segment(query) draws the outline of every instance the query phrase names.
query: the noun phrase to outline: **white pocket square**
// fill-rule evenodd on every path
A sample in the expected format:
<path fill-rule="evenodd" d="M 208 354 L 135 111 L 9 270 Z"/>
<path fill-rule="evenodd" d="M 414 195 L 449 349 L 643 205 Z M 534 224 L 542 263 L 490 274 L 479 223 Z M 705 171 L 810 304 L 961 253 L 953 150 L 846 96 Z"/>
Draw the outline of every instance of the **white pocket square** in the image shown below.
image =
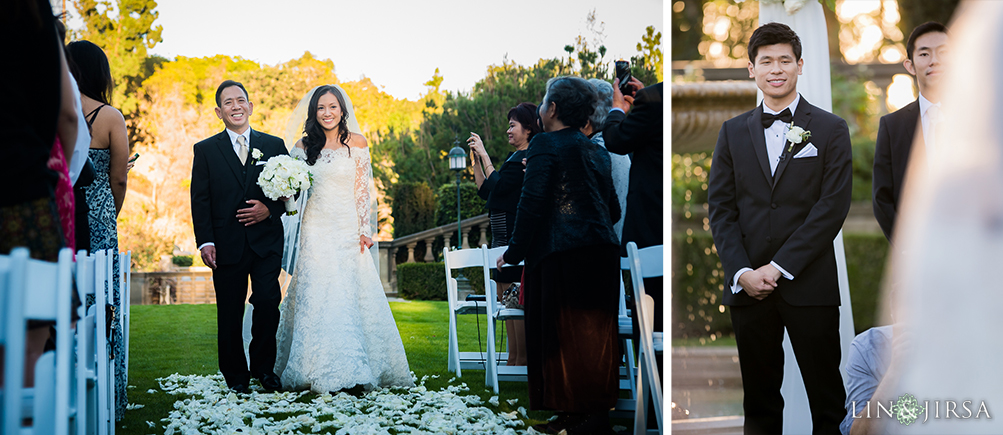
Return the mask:
<path fill-rule="evenodd" d="M 793 156 L 793 159 L 803 158 L 810 157 L 815 157 L 818 155 L 818 151 L 816 147 L 812 143 L 808 143 L 805 147 L 800 150 L 797 154 Z"/>
<path fill-rule="evenodd" d="M 268 162 L 264 161 L 259 161 L 255 163 L 255 166 L 262 166 L 266 164 Z"/>

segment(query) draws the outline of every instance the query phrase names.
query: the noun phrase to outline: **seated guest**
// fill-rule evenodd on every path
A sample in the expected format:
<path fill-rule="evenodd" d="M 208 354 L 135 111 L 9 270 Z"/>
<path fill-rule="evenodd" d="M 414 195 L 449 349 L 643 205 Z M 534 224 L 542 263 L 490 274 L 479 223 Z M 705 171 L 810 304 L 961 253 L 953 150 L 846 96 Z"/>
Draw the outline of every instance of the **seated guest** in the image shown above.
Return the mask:
<path fill-rule="evenodd" d="M 617 400 L 619 384 L 617 326 L 619 287 L 619 246 L 612 226 L 621 213 L 611 179 L 609 154 L 581 133 L 595 107 L 596 92 L 586 80 L 574 77 L 558 77 L 548 81 L 546 95 L 538 110 L 545 133 L 537 134 L 530 143 L 525 177 L 512 237 L 506 251 L 497 261 L 499 266 L 525 261 L 525 313 L 530 409 L 557 411 L 558 419 L 536 429 L 555 433 L 565 430 L 570 434 L 609 433 L 608 413 Z"/>
<path fill-rule="evenodd" d="M 486 206 L 489 212 L 492 238 L 491 247 L 507 246 L 515 220 L 518 203 L 521 193 L 525 169 L 523 160 L 526 156 L 530 141 L 541 129 L 537 122 L 537 105 L 523 102 L 508 112 L 508 143 L 516 149 L 509 154 L 499 170 L 495 170 L 492 162 L 479 135 L 472 132 L 467 141 L 471 151 L 472 167 L 479 196 L 487 201 Z M 510 319 L 505 321 L 508 334 L 508 366 L 526 366 L 524 319 Z M 521 282 L 522 266 L 493 269 L 493 278 L 497 284 L 499 298 L 512 283 Z"/>
<path fill-rule="evenodd" d="M 62 51 L 62 43 L 58 41 L 50 4 L 43 0 L 16 0 L 5 6 L 0 18 L 0 39 L 18 42 L 10 45 L 6 54 L 12 67 L 0 69 L 0 93 L 18 104 L 17 110 L 10 110 L 0 117 L 0 128 L 5 132 L 2 149 L 7 165 L 0 173 L 0 184 L 8 187 L 0 197 L 0 255 L 7 255 L 14 247 L 28 247 L 32 258 L 54 262 L 58 260 L 58 252 L 65 245 L 54 195 L 58 174 L 47 166 L 50 154 L 58 136 L 63 155 L 71 155 L 76 142 L 77 119 L 70 90 L 70 78 Z M 28 322 L 25 370 L 25 385 L 33 386 L 35 361 L 41 355 L 51 322 Z"/>
<path fill-rule="evenodd" d="M 847 386 L 846 404 L 847 414 L 840 425 L 840 431 L 842 435 L 848 435 L 852 433 L 866 433 L 870 422 L 863 418 L 867 413 L 868 402 L 874 394 L 889 368 L 892 348 L 893 329 L 891 325 L 870 328 L 855 337 L 851 344 L 846 366 Z M 870 415 L 874 415 L 875 409 L 871 409 Z"/>

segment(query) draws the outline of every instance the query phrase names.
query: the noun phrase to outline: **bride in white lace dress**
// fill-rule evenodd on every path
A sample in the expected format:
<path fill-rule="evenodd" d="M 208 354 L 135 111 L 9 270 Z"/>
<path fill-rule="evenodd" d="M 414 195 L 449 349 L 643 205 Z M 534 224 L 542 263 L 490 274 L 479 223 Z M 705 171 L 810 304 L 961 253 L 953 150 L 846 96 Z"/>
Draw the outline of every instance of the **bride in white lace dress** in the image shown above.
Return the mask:
<path fill-rule="evenodd" d="M 351 132 L 346 120 L 353 117 L 351 103 L 338 86 L 330 85 L 316 88 L 303 100 L 309 102 L 304 130 L 307 134 L 297 142 L 290 154 L 311 164 L 314 185 L 300 201 L 303 205 L 297 238 L 295 225 L 284 264 L 292 279 L 283 302 L 277 339 L 278 349 L 275 371 L 286 388 L 326 392 L 370 390 L 377 387 L 413 385 L 404 348 L 381 283 L 376 265 L 367 249 L 373 245 L 370 207 L 372 178 L 370 156 L 366 140 L 361 134 Z"/>

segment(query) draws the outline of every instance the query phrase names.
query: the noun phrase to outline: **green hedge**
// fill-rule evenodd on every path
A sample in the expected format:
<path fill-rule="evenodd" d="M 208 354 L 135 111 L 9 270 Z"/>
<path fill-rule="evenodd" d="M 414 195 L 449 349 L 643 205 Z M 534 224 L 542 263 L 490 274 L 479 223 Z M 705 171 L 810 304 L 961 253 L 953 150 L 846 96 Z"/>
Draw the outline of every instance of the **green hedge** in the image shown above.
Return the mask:
<path fill-rule="evenodd" d="M 436 203 L 435 220 L 437 226 L 449 224 L 455 224 L 457 219 L 457 206 L 456 202 L 457 192 L 455 183 L 441 185 L 437 190 L 435 199 Z M 460 182 L 460 189 L 462 209 L 462 219 L 466 219 L 487 213 L 486 202 L 477 195 L 477 186 L 472 182 Z"/>
<path fill-rule="evenodd" d="M 172 256 L 172 262 L 175 266 L 182 267 L 191 267 L 194 262 L 193 256 L 189 255 L 182 255 L 180 256 Z"/>
<path fill-rule="evenodd" d="M 447 300 L 444 262 L 435 262 L 433 263 L 405 263 L 397 265 L 397 275 L 398 295 L 406 299 L 419 300 Z M 462 269 L 464 276 L 469 279 L 474 294 L 484 294 L 483 273 L 481 268 L 474 267 Z M 458 275 L 458 271 L 454 270 L 452 274 L 454 278 Z"/>
<path fill-rule="evenodd" d="M 671 330 L 673 338 L 698 338 L 712 335 L 729 336 L 733 333 L 729 313 L 721 300 L 726 281 L 710 232 L 674 233 L 672 240 L 672 308 Z M 882 234 L 843 234 L 854 324 L 857 334 L 875 325 L 878 297 L 887 255 L 888 243 Z"/>

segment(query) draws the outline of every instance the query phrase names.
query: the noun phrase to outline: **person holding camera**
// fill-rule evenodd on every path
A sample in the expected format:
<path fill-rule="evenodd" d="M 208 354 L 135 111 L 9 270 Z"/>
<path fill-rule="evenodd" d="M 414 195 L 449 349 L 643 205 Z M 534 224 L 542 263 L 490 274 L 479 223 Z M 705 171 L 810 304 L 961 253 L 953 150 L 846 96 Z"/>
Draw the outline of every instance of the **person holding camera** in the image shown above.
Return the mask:
<path fill-rule="evenodd" d="M 618 78 L 614 80 L 613 102 L 603 127 L 603 135 L 606 148 L 612 153 L 623 155 L 632 155 L 623 229 L 621 240 L 621 256 L 626 257 L 626 243 L 634 241 L 639 249 L 663 244 L 663 82 L 646 87 L 637 79 L 623 72 L 626 62 L 618 61 L 616 66 Z M 662 294 L 662 277 L 645 278 L 645 290 L 654 299 L 654 331 L 663 331 Z"/>
<path fill-rule="evenodd" d="M 508 143 L 515 148 L 497 171 L 492 162 L 479 135 L 472 132 L 467 141 L 471 151 L 472 165 L 479 196 L 487 201 L 492 235 L 491 248 L 508 245 L 511 234 L 522 189 L 525 170 L 524 160 L 527 156 L 530 140 L 542 130 L 538 122 L 537 108 L 535 104 L 524 102 L 511 109 L 508 114 L 509 127 L 507 131 Z M 524 319 L 506 320 L 509 341 L 507 366 L 525 366 L 527 361 L 526 354 Z M 493 270 L 493 278 L 497 283 L 500 295 L 514 283 L 521 282 L 523 267 L 515 266 Z"/>

